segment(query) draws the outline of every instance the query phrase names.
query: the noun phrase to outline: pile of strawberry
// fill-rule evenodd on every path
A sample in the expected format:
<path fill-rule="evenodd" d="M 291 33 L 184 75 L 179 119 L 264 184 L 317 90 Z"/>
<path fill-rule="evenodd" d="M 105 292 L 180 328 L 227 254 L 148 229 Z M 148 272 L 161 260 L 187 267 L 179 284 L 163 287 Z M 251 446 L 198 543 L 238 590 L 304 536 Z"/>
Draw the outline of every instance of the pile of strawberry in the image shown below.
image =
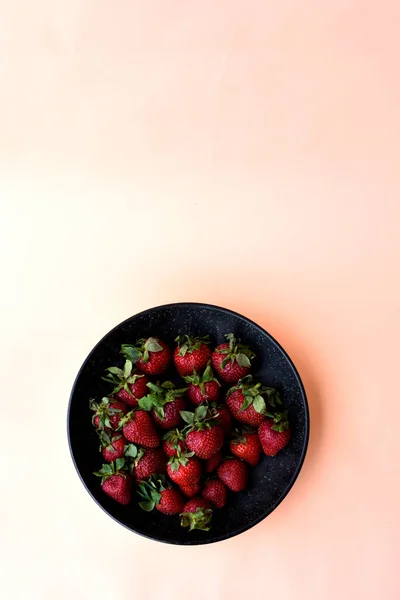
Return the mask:
<path fill-rule="evenodd" d="M 222 509 L 226 504 L 228 490 L 239 493 L 247 486 L 248 468 L 258 465 L 263 451 L 267 456 L 274 456 L 288 443 L 291 434 L 287 417 L 278 392 L 255 381 L 250 374 L 254 352 L 232 334 L 226 334 L 227 341 L 212 350 L 208 337 L 194 338 L 187 335 L 176 337 L 177 346 L 173 353 L 166 343 L 155 337 L 139 340 L 136 345 L 122 345 L 121 354 L 126 358 L 123 367 L 109 367 L 104 379 L 114 385 L 111 394 L 99 402 L 90 400 L 90 408 L 95 412 L 92 421 L 99 435 L 101 453 L 106 462 L 95 475 L 100 476 L 103 491 L 124 506 L 131 501 L 133 488 L 136 487 L 140 507 L 146 511 L 157 510 L 167 515 L 180 515 L 182 527 L 209 531 L 213 509 Z M 168 370 L 172 362 L 184 384 L 178 387 L 170 381 L 161 381 L 157 379 Z"/>

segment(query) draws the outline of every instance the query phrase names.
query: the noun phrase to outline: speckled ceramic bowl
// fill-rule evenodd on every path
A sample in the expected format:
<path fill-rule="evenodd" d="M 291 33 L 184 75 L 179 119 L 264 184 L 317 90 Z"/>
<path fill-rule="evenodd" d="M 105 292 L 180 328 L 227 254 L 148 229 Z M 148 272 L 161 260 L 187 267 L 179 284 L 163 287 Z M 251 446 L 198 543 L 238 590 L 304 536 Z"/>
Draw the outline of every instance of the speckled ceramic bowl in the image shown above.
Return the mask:
<path fill-rule="evenodd" d="M 305 391 L 299 376 L 291 360 L 279 344 L 262 328 L 245 317 L 226 309 L 206 304 L 192 303 L 177 303 L 149 309 L 128 319 L 109 332 L 93 349 L 83 364 L 78 374 L 71 393 L 68 412 L 68 438 L 73 461 L 80 477 L 86 488 L 96 502 L 114 519 L 129 529 L 152 539 L 173 544 L 192 545 L 221 541 L 236 535 L 250 528 L 269 515 L 284 498 L 292 487 L 302 466 L 307 448 L 309 432 L 309 414 Z M 194 531 L 190 532 L 180 527 L 179 518 L 162 516 L 159 512 L 145 513 L 134 505 L 121 506 L 102 492 L 98 478 L 92 474 L 101 464 L 97 436 L 91 424 L 92 414 L 88 406 L 89 397 L 101 398 L 109 392 L 109 385 L 101 379 L 106 367 L 118 363 L 120 359 L 119 351 L 122 343 L 132 343 L 140 337 L 158 336 L 173 346 L 175 336 L 188 332 L 194 335 L 210 334 L 215 343 L 223 343 L 225 333 L 232 332 L 255 349 L 257 356 L 254 375 L 265 384 L 279 388 L 289 412 L 293 433 L 290 444 L 274 458 L 264 457 L 258 466 L 252 469 L 248 488 L 241 493 L 229 495 L 227 506 L 222 510 L 214 512 L 211 532 Z"/>

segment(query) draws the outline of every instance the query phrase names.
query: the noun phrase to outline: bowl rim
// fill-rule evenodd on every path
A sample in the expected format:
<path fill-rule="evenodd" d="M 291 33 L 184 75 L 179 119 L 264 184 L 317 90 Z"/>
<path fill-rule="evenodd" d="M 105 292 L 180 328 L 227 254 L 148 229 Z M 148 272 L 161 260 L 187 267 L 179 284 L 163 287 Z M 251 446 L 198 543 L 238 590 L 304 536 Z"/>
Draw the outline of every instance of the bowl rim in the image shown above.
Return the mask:
<path fill-rule="evenodd" d="M 76 471 L 87 492 L 99 507 L 110 517 L 121 526 L 136 534 L 151 540 L 163 543 L 182 546 L 191 545 L 200 545 L 221 542 L 241 534 L 257 525 L 272 513 L 286 497 L 293 487 L 303 466 L 307 452 L 310 433 L 310 414 L 306 391 L 297 369 L 289 355 L 279 342 L 267 331 L 257 323 L 241 314 L 221 306 L 198 302 L 176 302 L 156 306 L 146 309 L 127 318 L 112 328 L 100 339 L 90 351 L 84 360 L 74 380 L 69 398 L 67 412 L 67 435 L 70 454 Z M 183 542 L 163 539 L 140 532 L 124 523 L 114 516 L 94 497 L 81 474 L 75 458 L 71 442 L 70 427 L 70 415 L 72 401 L 79 378 L 93 352 L 101 345 L 110 334 L 136 317 L 148 314 L 155 310 L 166 309 L 173 309 L 179 306 L 181 308 L 187 307 L 194 308 L 209 308 L 217 310 L 238 318 L 258 329 L 261 334 L 266 335 L 275 346 L 281 351 L 292 368 L 301 392 L 305 411 L 304 438 L 300 456 L 295 470 L 283 493 L 276 500 L 265 514 L 250 521 L 241 527 L 237 528 L 234 532 L 216 536 L 210 539 L 198 540 L 188 539 Z"/>

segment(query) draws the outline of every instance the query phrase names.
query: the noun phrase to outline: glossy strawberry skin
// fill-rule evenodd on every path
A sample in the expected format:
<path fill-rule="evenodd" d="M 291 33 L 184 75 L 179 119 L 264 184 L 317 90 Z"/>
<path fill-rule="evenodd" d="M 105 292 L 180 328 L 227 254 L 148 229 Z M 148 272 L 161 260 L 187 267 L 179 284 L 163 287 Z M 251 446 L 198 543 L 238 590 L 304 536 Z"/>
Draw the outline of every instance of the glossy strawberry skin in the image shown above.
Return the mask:
<path fill-rule="evenodd" d="M 120 474 L 114 474 L 107 478 L 101 485 L 103 491 L 112 498 L 122 505 L 126 505 L 130 502 L 131 498 L 132 478 L 127 474 L 122 475 Z"/>
<path fill-rule="evenodd" d="M 180 356 L 179 352 L 180 350 L 180 346 L 177 347 L 174 352 L 174 362 L 177 370 L 181 377 L 190 375 L 195 371 L 199 372 L 205 368 L 211 357 L 212 352 L 207 344 L 201 344 L 200 349 L 195 349 L 191 352 L 187 352 L 184 356 Z"/>
<path fill-rule="evenodd" d="M 200 385 L 189 384 L 187 392 L 188 397 L 191 403 L 197 406 L 205 402 L 218 402 L 220 395 L 220 386 L 217 381 L 212 380 L 208 382 L 204 383 L 205 394 L 203 394 L 201 390 Z"/>
<path fill-rule="evenodd" d="M 147 362 L 145 362 L 142 357 L 137 361 L 136 366 L 144 373 L 151 376 L 163 374 L 167 369 L 171 361 L 172 356 L 171 351 L 167 344 L 163 341 L 158 338 L 154 338 L 163 349 L 157 352 L 149 352 L 149 358 Z"/>
<path fill-rule="evenodd" d="M 222 455 L 221 450 L 214 455 L 210 458 L 206 460 L 205 465 L 205 469 L 204 469 L 206 473 L 210 473 L 214 472 L 222 460 Z"/>
<path fill-rule="evenodd" d="M 196 496 L 200 493 L 201 489 L 201 485 L 199 481 L 196 482 L 190 485 L 180 486 L 180 488 L 184 495 L 189 498 L 192 498 Z"/>
<path fill-rule="evenodd" d="M 287 445 L 291 438 L 291 429 L 286 429 L 280 432 L 272 429 L 274 422 L 272 419 L 265 419 L 260 425 L 258 431 L 259 438 L 264 452 L 267 456 L 274 456 Z"/>
<path fill-rule="evenodd" d="M 156 509 L 160 512 L 167 515 L 174 515 L 179 514 L 183 511 L 184 503 L 183 498 L 178 490 L 172 488 L 166 489 L 160 492 L 161 496 L 160 503 L 155 505 Z"/>
<path fill-rule="evenodd" d="M 224 361 L 225 355 L 218 352 L 218 350 L 227 349 L 229 348 L 229 343 L 220 344 L 212 354 L 212 365 L 215 371 L 220 377 L 224 381 L 228 383 L 235 383 L 241 379 L 250 372 L 250 367 L 241 367 L 235 359 L 232 364 L 232 360 L 228 361 L 223 369 L 220 364 Z"/>
<path fill-rule="evenodd" d="M 235 456 L 244 460 L 250 465 L 254 467 L 258 465 L 261 457 L 262 451 L 260 440 L 257 433 L 243 433 L 242 437 L 243 441 L 238 441 L 232 440 L 230 443 L 230 450 Z"/>
<path fill-rule="evenodd" d="M 196 457 L 192 457 L 187 459 L 187 465 L 180 464 L 178 470 L 173 470 L 171 464 L 168 463 L 167 472 L 171 480 L 178 484 L 180 486 L 189 486 L 197 482 L 201 478 L 202 469 L 200 461 Z"/>
<path fill-rule="evenodd" d="M 161 419 L 153 409 L 152 415 L 155 422 L 161 429 L 168 430 L 177 427 L 182 422 L 180 411 L 185 410 L 186 404 L 184 398 L 178 395 L 172 402 L 168 402 L 163 406 L 164 410 L 165 418 Z"/>
<path fill-rule="evenodd" d="M 212 508 L 210 503 L 207 499 L 200 497 L 195 497 L 190 500 L 184 505 L 183 510 L 182 512 L 187 513 L 194 513 L 196 512 L 198 508 L 208 509 Z"/>
<path fill-rule="evenodd" d="M 237 459 L 227 459 L 219 465 L 217 471 L 218 477 L 231 491 L 238 492 L 242 491 L 246 487 L 248 479 L 248 470 L 245 463 Z"/>
<path fill-rule="evenodd" d="M 191 431 L 187 434 L 186 441 L 188 448 L 200 458 L 205 459 L 209 459 L 221 449 L 224 441 L 224 434 L 222 428 L 218 425 L 214 425 L 209 428 L 199 430 Z"/>
<path fill-rule="evenodd" d="M 144 454 L 133 468 L 134 477 L 138 483 L 154 474 L 161 474 L 166 472 L 167 458 L 162 450 L 158 448 L 149 448 L 144 451 Z"/>
<path fill-rule="evenodd" d="M 121 434 L 115 434 L 111 439 L 111 445 L 113 450 L 107 446 L 102 449 L 102 454 L 105 460 L 109 462 L 112 462 L 119 458 L 124 458 L 124 450 L 126 441 Z"/>
<path fill-rule="evenodd" d="M 241 422 L 252 426 L 257 427 L 261 424 L 265 417 L 263 414 L 257 412 L 254 408 L 252 404 L 245 409 L 240 411 L 242 405 L 245 400 L 245 397 L 241 390 L 236 390 L 229 395 L 226 400 L 226 404 L 231 412 L 235 419 Z"/>
<path fill-rule="evenodd" d="M 147 384 L 149 379 L 144 375 L 138 377 L 134 383 L 128 385 L 131 391 L 131 395 L 126 389 L 122 389 L 114 395 L 119 400 L 125 402 L 128 406 L 132 407 L 136 407 L 138 404 L 138 400 L 146 395 L 148 392 Z"/>
<path fill-rule="evenodd" d="M 141 445 L 148 448 L 154 448 L 160 446 L 160 436 L 156 430 L 150 414 L 144 411 L 132 411 L 130 420 L 124 425 L 122 429 L 124 437 L 130 442 Z"/>
<path fill-rule="evenodd" d="M 168 441 L 169 440 L 164 440 L 163 443 L 163 449 L 166 454 L 168 457 L 177 456 L 178 454 L 178 448 L 173 448 L 172 446 L 172 442 Z M 183 440 L 179 440 L 177 443 L 179 450 L 180 453 L 184 452 L 186 448 L 186 444 Z"/>
<path fill-rule="evenodd" d="M 203 489 L 202 493 L 202 497 L 209 501 L 215 508 L 222 508 L 225 506 L 226 502 L 227 491 L 225 485 L 220 480 L 216 479 L 215 480 L 211 480 L 205 483 Z"/>

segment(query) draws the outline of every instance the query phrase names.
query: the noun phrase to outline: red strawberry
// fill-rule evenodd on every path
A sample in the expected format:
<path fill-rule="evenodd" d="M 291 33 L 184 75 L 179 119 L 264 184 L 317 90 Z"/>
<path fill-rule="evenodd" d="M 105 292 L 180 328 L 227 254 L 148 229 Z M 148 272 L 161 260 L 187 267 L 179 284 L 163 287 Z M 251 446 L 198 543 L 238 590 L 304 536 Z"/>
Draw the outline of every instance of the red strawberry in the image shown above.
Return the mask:
<path fill-rule="evenodd" d="M 100 433 L 100 450 L 102 453 L 105 460 L 109 462 L 112 462 L 118 458 L 124 458 L 125 440 L 121 434 L 115 433 L 110 436 L 106 431 L 102 430 Z"/>
<path fill-rule="evenodd" d="M 220 392 L 220 383 L 215 379 L 209 362 L 208 365 L 201 376 L 195 371 L 190 375 L 184 377 L 185 382 L 189 384 L 187 393 L 190 400 L 196 407 L 205 402 L 216 402 L 219 400 Z"/>
<path fill-rule="evenodd" d="M 153 448 L 160 445 L 160 438 L 158 433 L 155 428 L 152 418 L 148 413 L 142 410 L 134 410 L 125 415 L 121 420 L 121 424 L 124 437 L 130 442 L 141 445 L 148 448 Z"/>
<path fill-rule="evenodd" d="M 171 361 L 172 356 L 171 351 L 165 342 L 155 337 L 139 340 L 135 346 L 124 344 L 121 348 L 121 353 L 142 371 L 148 375 L 160 375 L 166 371 Z"/>
<path fill-rule="evenodd" d="M 155 508 L 160 512 L 167 515 L 173 515 L 181 513 L 184 506 L 184 502 L 179 491 L 167 484 L 164 476 L 152 477 L 147 480 L 140 483 L 139 488 L 139 494 L 143 500 L 139 504 L 142 509 L 149 512 Z"/>
<path fill-rule="evenodd" d="M 220 405 L 216 407 L 213 404 L 212 413 L 216 419 L 216 420 L 224 432 L 225 436 L 230 436 L 233 426 L 233 422 L 232 415 L 228 408 L 224 405 Z"/>
<path fill-rule="evenodd" d="M 211 508 L 211 506 L 210 502 L 206 499 L 199 497 L 191 499 L 187 502 L 184 506 L 183 512 L 195 512 L 199 508 L 207 509 Z"/>
<path fill-rule="evenodd" d="M 200 460 L 190 454 L 184 454 L 179 457 L 171 457 L 168 464 L 167 469 L 168 474 L 171 480 L 178 484 L 180 486 L 189 486 L 199 481 L 202 471 Z"/>
<path fill-rule="evenodd" d="M 139 482 L 155 474 L 162 474 L 166 472 L 167 458 L 163 451 L 159 448 L 141 449 L 138 452 L 132 467 L 133 474 L 137 482 Z"/>
<path fill-rule="evenodd" d="M 181 417 L 180 413 L 186 406 L 183 395 L 187 388 L 176 389 L 172 382 L 167 381 L 160 385 L 156 385 L 152 383 L 148 382 L 149 393 L 139 400 L 139 407 L 144 410 L 148 411 L 152 411 L 152 415 L 157 425 L 163 429 L 167 429 L 176 428 L 181 422 Z"/>
<path fill-rule="evenodd" d="M 186 446 L 185 439 L 182 433 L 178 429 L 167 431 L 167 433 L 163 436 L 163 449 L 168 457 L 178 456 L 186 450 Z"/>
<path fill-rule="evenodd" d="M 100 470 L 94 473 L 97 476 L 102 477 L 101 487 L 104 492 L 122 505 L 127 505 L 131 499 L 132 480 L 130 476 L 125 470 L 125 463 L 124 459 L 117 459 L 114 463 L 108 464 L 104 464 Z"/>
<path fill-rule="evenodd" d="M 240 340 L 236 340 L 234 335 L 231 333 L 224 336 L 228 339 L 228 343 L 219 344 L 212 355 L 212 364 L 214 369 L 217 373 L 225 382 L 234 383 L 245 376 L 250 370 L 251 364 L 251 360 L 255 355 L 253 351 L 247 346 L 240 343 Z"/>
<path fill-rule="evenodd" d="M 228 390 L 226 398 L 226 404 L 235 418 L 239 421 L 255 427 L 258 427 L 265 417 L 268 408 L 281 404 L 280 396 L 278 392 L 273 388 L 263 386 L 259 383 L 255 384 L 251 376 L 247 376 L 236 385 Z"/>
<path fill-rule="evenodd" d="M 201 371 L 206 367 L 207 363 L 211 357 L 212 352 L 208 345 L 208 337 L 202 338 L 194 338 L 186 335 L 176 337 L 178 345 L 174 352 L 174 360 L 177 371 L 182 377 L 190 375 L 195 371 Z"/>
<path fill-rule="evenodd" d="M 227 459 L 219 465 L 217 472 L 219 479 L 232 491 L 237 492 L 242 491 L 246 487 L 248 478 L 248 471 L 245 463 L 237 459 Z"/>
<path fill-rule="evenodd" d="M 127 410 L 125 404 L 107 397 L 103 397 L 99 405 L 92 399 L 90 400 L 89 405 L 91 410 L 95 411 L 92 421 L 95 427 L 100 430 L 107 429 L 112 429 L 114 430 L 118 428 L 121 417 L 125 414 Z"/>
<path fill-rule="evenodd" d="M 147 385 L 148 380 L 146 376 L 141 373 L 136 369 L 134 369 L 131 360 L 126 360 L 123 370 L 117 367 L 110 367 L 106 370 L 109 374 L 102 379 L 113 384 L 114 386 L 112 393 L 118 400 L 125 402 L 128 406 L 134 407 L 138 404 L 137 400 L 141 398 L 148 392 Z"/>
<path fill-rule="evenodd" d="M 246 461 L 250 465 L 254 467 L 259 463 L 261 456 L 262 450 L 259 438 L 256 432 L 248 432 L 244 431 L 240 434 L 237 430 L 234 438 L 230 443 L 230 451 L 237 457 Z"/>
<path fill-rule="evenodd" d="M 203 403 L 206 402 L 218 401 L 220 394 L 220 384 L 215 380 L 213 381 L 209 381 L 204 384 L 204 392 L 201 391 L 201 385 L 189 384 L 188 389 L 188 396 L 191 402 L 196 406 L 198 406 Z"/>
<path fill-rule="evenodd" d="M 179 491 L 175 489 L 171 488 L 160 492 L 161 497 L 160 502 L 156 505 L 156 509 L 162 513 L 168 515 L 172 515 L 179 514 L 182 512 L 184 504 L 182 497 Z"/>
<path fill-rule="evenodd" d="M 219 425 L 214 425 L 209 428 L 190 432 L 187 435 L 187 447 L 196 454 L 199 458 L 206 459 L 210 458 L 221 449 L 224 439 L 223 431 Z"/>
<path fill-rule="evenodd" d="M 206 460 L 205 465 L 205 472 L 208 473 L 214 472 L 220 463 L 222 459 L 222 453 L 219 451 L 210 458 L 210 459 Z"/>
<path fill-rule="evenodd" d="M 212 512 L 210 503 L 206 499 L 198 497 L 190 500 L 184 505 L 181 515 L 181 527 L 189 527 L 189 531 L 196 529 L 205 531 L 209 531 L 212 517 Z"/>
<path fill-rule="evenodd" d="M 227 492 L 225 485 L 218 479 L 207 481 L 204 485 L 202 493 L 202 497 L 209 501 L 215 508 L 223 508 L 226 502 L 226 498 Z"/>
<path fill-rule="evenodd" d="M 177 396 L 171 401 L 166 404 L 163 409 L 164 415 L 163 419 L 160 417 L 157 409 L 153 410 L 152 413 L 154 420 L 159 427 L 166 430 L 176 427 L 181 423 L 181 411 L 185 411 L 186 405 L 184 398 Z"/>
<path fill-rule="evenodd" d="M 199 481 L 197 481 L 197 482 L 190 485 L 180 486 L 181 490 L 188 498 L 192 498 L 200 493 L 201 489 L 201 485 Z"/>
<path fill-rule="evenodd" d="M 291 432 L 287 418 L 287 411 L 283 411 L 282 413 L 274 413 L 273 418 L 269 418 L 263 421 L 259 427 L 258 432 L 259 437 L 264 453 L 268 456 L 274 456 L 287 445 L 291 437 Z"/>
<path fill-rule="evenodd" d="M 181 411 L 182 418 L 189 424 L 190 429 L 186 436 L 186 443 L 189 449 L 196 454 L 199 458 L 206 459 L 210 458 L 221 449 L 224 441 L 224 434 L 222 429 L 216 422 L 206 405 L 202 405 L 197 407 L 194 413 L 186 411 Z"/>

